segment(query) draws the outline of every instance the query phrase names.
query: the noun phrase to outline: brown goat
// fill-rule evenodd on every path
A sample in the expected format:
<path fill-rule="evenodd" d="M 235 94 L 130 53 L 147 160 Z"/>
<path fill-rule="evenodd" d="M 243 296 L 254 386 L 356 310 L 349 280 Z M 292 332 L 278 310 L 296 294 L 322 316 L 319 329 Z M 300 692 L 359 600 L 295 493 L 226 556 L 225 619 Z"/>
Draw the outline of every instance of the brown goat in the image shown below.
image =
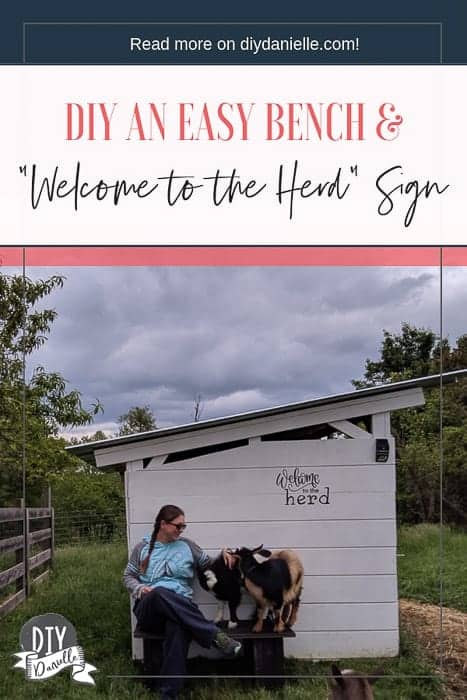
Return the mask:
<path fill-rule="evenodd" d="M 289 590 L 284 592 L 284 607 L 276 613 L 276 631 L 283 631 L 286 623 L 291 627 L 296 624 L 297 616 L 300 603 L 300 598 L 302 591 L 304 570 L 302 563 L 296 554 L 291 550 L 280 550 L 272 553 L 271 558 L 277 558 L 286 562 L 292 579 L 292 584 Z"/>
<path fill-rule="evenodd" d="M 263 551 L 263 544 L 256 548 L 250 549 L 243 547 L 234 551 L 233 554 L 237 560 L 243 584 L 255 601 L 257 606 L 257 621 L 253 628 L 253 632 L 261 632 L 263 627 L 263 621 L 268 609 L 273 609 L 275 620 L 274 631 L 283 632 L 286 624 L 293 626 L 296 622 L 303 582 L 303 566 L 296 553 L 291 550 L 274 551 L 265 557 L 259 553 Z"/>
<path fill-rule="evenodd" d="M 340 670 L 337 665 L 333 664 L 332 669 L 333 680 L 329 691 L 328 700 L 374 700 L 373 690 L 372 686 L 384 672 L 378 670 L 375 674 L 368 676 L 363 676 L 358 672 L 351 670 Z"/>

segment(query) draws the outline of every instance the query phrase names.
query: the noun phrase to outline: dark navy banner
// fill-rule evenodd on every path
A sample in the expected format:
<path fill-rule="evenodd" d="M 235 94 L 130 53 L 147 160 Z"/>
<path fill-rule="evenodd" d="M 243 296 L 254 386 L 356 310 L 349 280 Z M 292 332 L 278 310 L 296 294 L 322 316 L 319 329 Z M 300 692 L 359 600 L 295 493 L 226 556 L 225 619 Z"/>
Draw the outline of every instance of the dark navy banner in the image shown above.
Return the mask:
<path fill-rule="evenodd" d="M 24 31 L 24 62 L 28 64 L 225 64 L 311 64 L 376 64 L 380 63 L 401 64 L 439 64 L 442 60 L 442 27 L 440 23 L 301 23 L 146 23 L 142 24 L 128 23 L 26 23 Z"/>
<path fill-rule="evenodd" d="M 254 2 L 231 5 L 209 2 L 198 3 L 178 2 L 177 7 L 151 2 L 115 3 L 82 1 L 77 5 L 54 1 L 43 4 L 29 0 L 3 6 L 0 27 L 0 62 L 6 64 L 210 64 L 431 64 L 467 62 L 467 43 L 464 36 L 467 23 L 467 3 L 456 0 L 437 1 L 395 0 L 391 4 L 369 2 L 295 3 Z"/>

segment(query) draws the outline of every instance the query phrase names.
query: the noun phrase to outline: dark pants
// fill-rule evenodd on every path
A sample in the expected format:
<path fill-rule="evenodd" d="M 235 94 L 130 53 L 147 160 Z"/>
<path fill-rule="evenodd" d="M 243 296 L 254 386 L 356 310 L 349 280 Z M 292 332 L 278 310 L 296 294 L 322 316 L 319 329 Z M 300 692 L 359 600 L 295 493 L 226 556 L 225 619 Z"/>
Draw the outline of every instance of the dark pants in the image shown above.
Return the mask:
<path fill-rule="evenodd" d="M 164 678 L 161 685 L 161 694 L 163 698 L 176 698 L 183 685 L 183 677 L 186 673 L 186 662 L 189 645 L 192 639 L 199 643 L 202 647 L 207 648 L 211 646 L 218 629 L 214 624 L 206 619 L 198 608 L 191 600 L 168 589 L 157 587 L 137 601 L 133 609 L 139 625 L 142 631 L 151 632 L 164 632 L 163 657 L 160 673 Z"/>

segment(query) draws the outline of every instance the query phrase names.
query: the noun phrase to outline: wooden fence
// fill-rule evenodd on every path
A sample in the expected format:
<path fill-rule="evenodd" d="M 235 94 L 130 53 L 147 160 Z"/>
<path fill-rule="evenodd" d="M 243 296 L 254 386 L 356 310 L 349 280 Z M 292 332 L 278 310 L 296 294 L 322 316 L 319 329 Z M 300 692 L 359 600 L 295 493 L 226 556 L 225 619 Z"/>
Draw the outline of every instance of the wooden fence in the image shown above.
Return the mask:
<path fill-rule="evenodd" d="M 53 559 L 54 545 L 54 508 L 0 508 L 0 593 L 6 587 L 14 584 L 17 590 L 0 604 L 0 618 L 15 608 L 30 595 L 32 583 L 39 583 L 48 576 Z M 8 558 L 3 555 L 15 554 L 16 564 L 5 569 L 3 562 Z M 35 569 L 47 562 L 49 567 L 39 575 L 34 578 Z M 47 527 L 36 529 L 39 520 L 48 520 Z M 39 546 L 41 550 L 31 555 L 32 549 L 37 550 Z M 10 534 L 15 532 L 20 534 Z"/>

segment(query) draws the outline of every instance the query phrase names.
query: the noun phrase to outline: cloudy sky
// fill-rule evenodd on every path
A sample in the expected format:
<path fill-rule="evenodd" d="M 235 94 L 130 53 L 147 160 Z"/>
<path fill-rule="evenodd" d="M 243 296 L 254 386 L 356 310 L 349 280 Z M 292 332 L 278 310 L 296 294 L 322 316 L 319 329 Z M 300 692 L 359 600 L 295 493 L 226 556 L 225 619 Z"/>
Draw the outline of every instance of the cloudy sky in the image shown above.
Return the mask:
<path fill-rule="evenodd" d="M 66 275 L 65 286 L 48 297 L 47 305 L 56 309 L 58 316 L 46 345 L 30 359 L 30 365 L 43 364 L 48 370 L 61 372 L 72 387 L 81 390 L 86 405 L 98 398 L 105 408 L 93 426 L 78 430 L 77 434 L 90 433 L 100 428 L 112 435 L 117 429 L 117 417 L 135 405 L 151 405 L 159 427 L 192 422 L 195 395 L 202 394 L 204 419 L 352 390 L 350 379 L 362 377 L 366 357 L 377 359 L 383 328 L 398 332 L 402 321 L 439 331 L 440 274 L 437 268 L 294 267 L 214 268 L 205 267 L 99 268 L 28 269 L 30 277 L 43 277 L 58 273 Z M 443 327 L 452 342 L 467 330 L 465 269 L 450 268 L 443 272 Z"/>

